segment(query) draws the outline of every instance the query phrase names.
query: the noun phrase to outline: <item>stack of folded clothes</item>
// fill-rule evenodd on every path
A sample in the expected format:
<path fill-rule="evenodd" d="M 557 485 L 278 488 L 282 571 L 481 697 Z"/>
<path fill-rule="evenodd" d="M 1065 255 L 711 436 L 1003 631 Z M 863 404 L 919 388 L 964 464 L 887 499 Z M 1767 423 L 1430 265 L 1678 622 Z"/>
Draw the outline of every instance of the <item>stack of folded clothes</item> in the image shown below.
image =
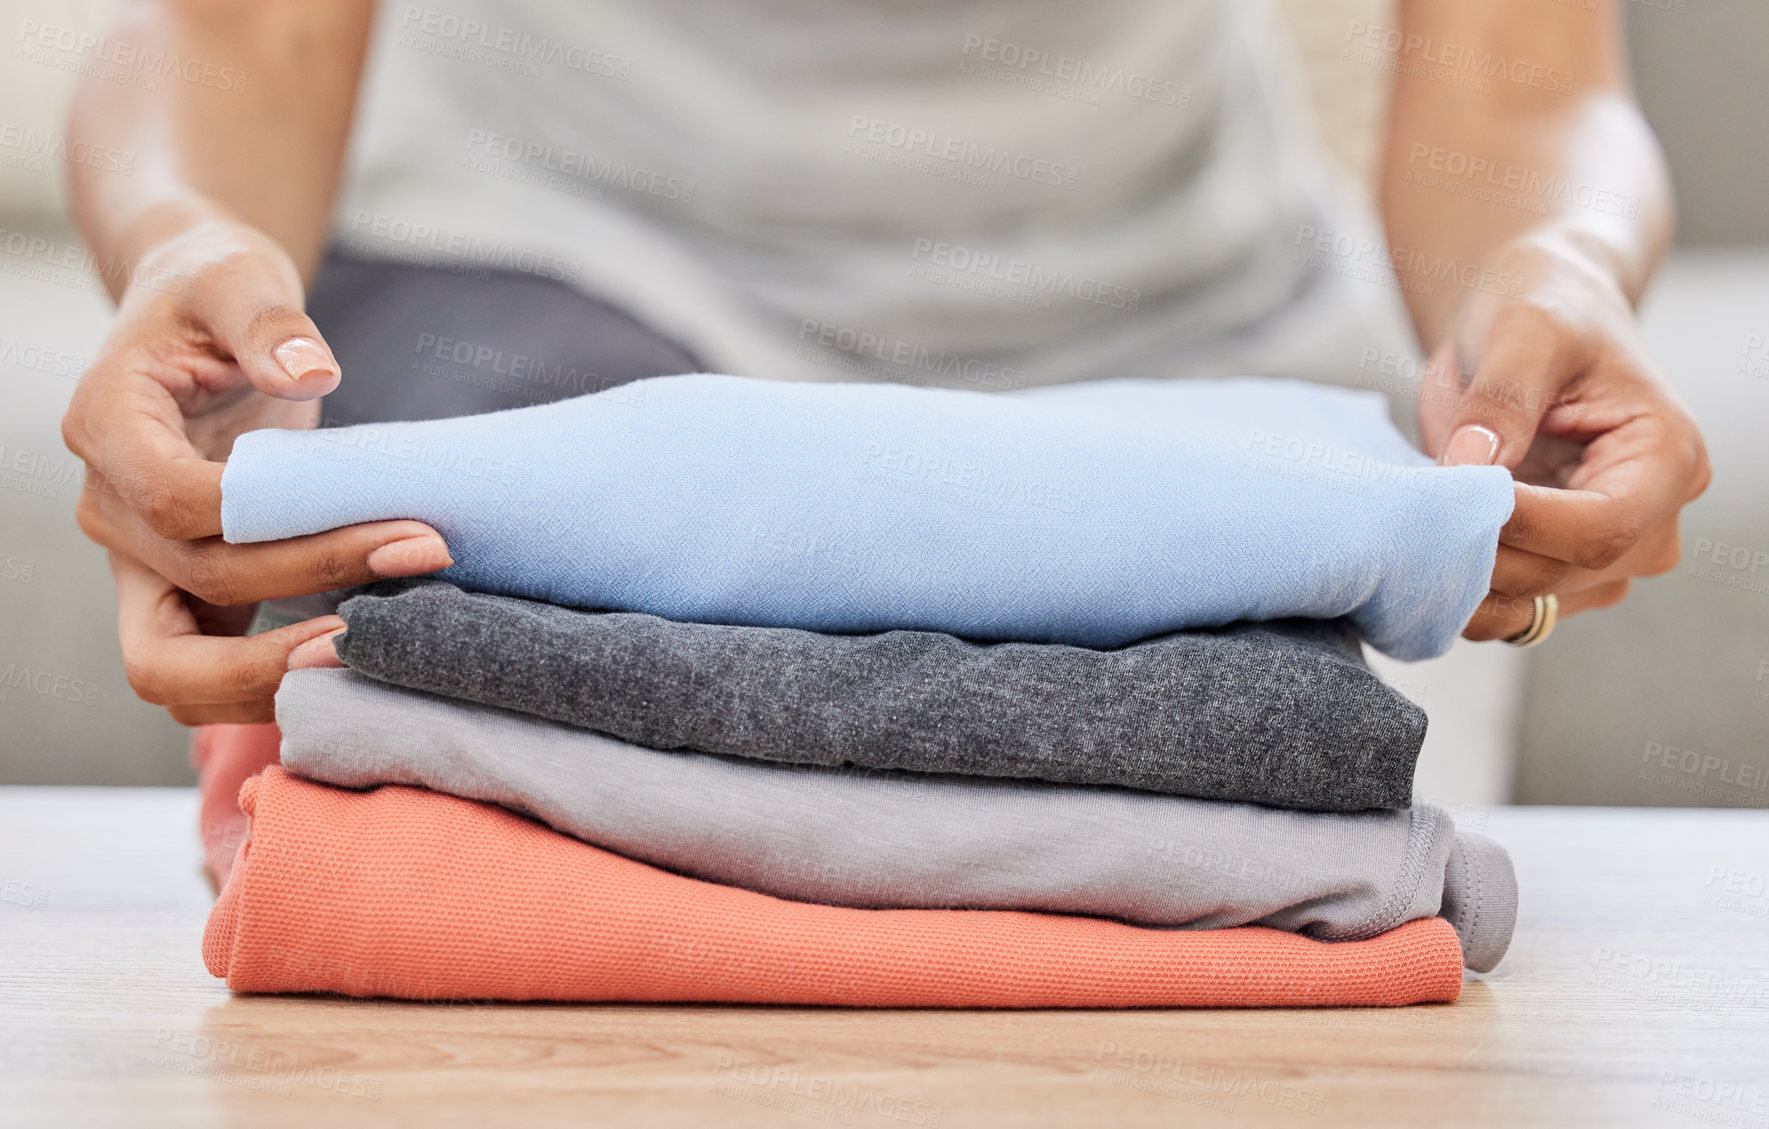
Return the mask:
<path fill-rule="evenodd" d="M 281 754 L 238 792 L 250 823 L 204 938 L 207 965 L 236 989 L 426 998 L 765 1002 L 881 1006 L 1387 1006 L 1457 998 L 1464 968 L 1491 970 L 1510 942 L 1516 885 L 1504 850 L 1409 797 L 1426 718 L 1363 665 L 1361 639 L 1408 659 L 1443 652 L 1483 594 L 1512 489 L 1502 468 L 1434 468 L 1392 431 L 1376 398 L 1285 381 L 1105 382 L 1003 397 L 869 385 L 795 385 L 696 375 L 652 380 L 571 401 L 466 419 L 242 436 L 222 482 L 227 539 L 254 542 L 393 517 L 425 520 L 445 535 L 457 562 L 434 579 L 383 582 L 343 602 L 342 668 L 291 671 L 277 698 L 278 727 L 214 727 L 199 741 L 213 866 L 228 871 L 225 790 Z"/>

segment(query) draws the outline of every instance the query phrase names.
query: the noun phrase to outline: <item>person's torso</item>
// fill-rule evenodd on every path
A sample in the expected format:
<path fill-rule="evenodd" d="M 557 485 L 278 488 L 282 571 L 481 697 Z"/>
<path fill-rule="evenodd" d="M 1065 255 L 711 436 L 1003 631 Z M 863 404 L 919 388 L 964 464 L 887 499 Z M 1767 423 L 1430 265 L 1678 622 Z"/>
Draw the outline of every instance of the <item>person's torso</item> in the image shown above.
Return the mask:
<path fill-rule="evenodd" d="M 789 378 L 884 378 L 991 387 L 1075 379 L 1106 363 L 1119 375 L 1250 333 L 1320 279 L 1293 254 L 1299 230 L 1318 222 L 1323 206 L 1311 154 L 1298 141 L 1254 11 L 1220 0 L 1023 0 L 755 0 L 717 5 L 671 0 L 553 3 L 546 0 L 454 0 L 446 7 L 385 5 L 339 230 L 346 248 L 461 266 L 512 267 L 560 277 L 627 306 L 724 367 Z"/>

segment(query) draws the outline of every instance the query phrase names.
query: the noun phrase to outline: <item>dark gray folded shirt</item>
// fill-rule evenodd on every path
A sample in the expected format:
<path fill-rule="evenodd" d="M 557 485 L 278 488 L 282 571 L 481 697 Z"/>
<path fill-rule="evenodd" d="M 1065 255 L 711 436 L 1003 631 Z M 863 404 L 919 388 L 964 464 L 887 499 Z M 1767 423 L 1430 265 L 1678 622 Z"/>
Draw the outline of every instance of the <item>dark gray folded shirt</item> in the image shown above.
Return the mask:
<path fill-rule="evenodd" d="M 385 682 L 582 726 L 654 749 L 699 751 L 772 761 L 1115 785 L 1180 795 L 1330 812 L 1405 807 L 1426 723 L 1424 713 L 1364 666 L 1358 640 L 1344 622 L 1296 620 L 1172 634 L 1115 650 L 1023 643 L 980 644 L 938 633 L 907 631 L 853 635 L 673 622 L 645 614 L 587 612 L 419 580 L 385 582 L 341 605 L 349 629 L 335 644 L 347 665 Z"/>

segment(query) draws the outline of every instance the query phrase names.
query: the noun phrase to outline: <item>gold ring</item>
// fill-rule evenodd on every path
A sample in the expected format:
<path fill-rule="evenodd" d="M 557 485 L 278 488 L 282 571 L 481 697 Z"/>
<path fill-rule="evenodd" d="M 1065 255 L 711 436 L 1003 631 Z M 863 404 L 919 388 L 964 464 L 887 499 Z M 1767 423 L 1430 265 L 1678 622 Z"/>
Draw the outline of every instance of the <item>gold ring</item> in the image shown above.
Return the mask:
<path fill-rule="evenodd" d="M 1520 633 L 1504 640 L 1508 644 L 1520 648 L 1532 647 L 1546 640 L 1555 628 L 1559 612 L 1558 598 L 1555 594 L 1534 597 L 1534 615 L 1530 626 Z"/>

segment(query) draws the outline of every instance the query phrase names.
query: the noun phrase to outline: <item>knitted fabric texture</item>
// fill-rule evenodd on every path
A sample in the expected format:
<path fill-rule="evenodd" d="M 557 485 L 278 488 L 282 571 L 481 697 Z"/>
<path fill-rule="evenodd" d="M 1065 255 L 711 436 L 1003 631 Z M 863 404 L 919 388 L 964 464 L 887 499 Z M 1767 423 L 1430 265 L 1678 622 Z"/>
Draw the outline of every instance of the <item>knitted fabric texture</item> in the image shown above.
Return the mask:
<path fill-rule="evenodd" d="M 797 903 L 668 873 L 579 842 L 500 808 L 398 785 L 357 793 L 311 783 L 273 766 L 241 788 L 252 829 L 204 933 L 204 963 L 238 992 L 322 992 L 421 999 L 719 1002 L 899 1007 L 1382 1006 L 1457 999 L 1462 983 L 1462 955 L 1452 927 L 1438 917 L 1412 922 L 1371 940 L 1331 944 L 1257 926 L 1204 932 L 1145 929 L 1098 919 L 1000 911 L 864 910 Z"/>
<path fill-rule="evenodd" d="M 1171 634 L 1116 650 L 1024 643 L 979 644 L 931 631 L 837 636 L 800 630 L 679 623 L 644 614 L 585 612 L 422 580 L 386 582 L 341 605 L 349 630 L 334 643 L 340 657 L 356 670 L 390 683 L 578 725 L 652 748 L 696 750 L 764 760 L 1101 784 L 1318 811 L 1403 807 L 1409 802 L 1414 767 L 1427 725 L 1424 712 L 1364 667 L 1358 640 L 1345 621 L 1292 620 Z"/>
<path fill-rule="evenodd" d="M 1503 467 L 1436 467 L 1393 431 L 1380 396 L 1282 380 L 1104 381 L 1003 396 L 878 384 L 806 385 L 694 374 L 649 379 L 572 400 L 473 417 L 302 432 L 266 430 L 240 436 L 223 473 L 222 525 L 229 542 L 259 542 L 386 518 L 423 519 L 446 537 L 457 563 L 438 575 L 468 588 L 582 607 L 651 613 L 671 620 L 846 632 L 922 629 L 978 638 L 1110 647 L 1181 629 L 1293 617 L 1349 617 L 1365 640 L 1399 659 L 1426 659 L 1446 652 L 1487 591 L 1500 528 L 1512 509 L 1511 477 Z"/>

